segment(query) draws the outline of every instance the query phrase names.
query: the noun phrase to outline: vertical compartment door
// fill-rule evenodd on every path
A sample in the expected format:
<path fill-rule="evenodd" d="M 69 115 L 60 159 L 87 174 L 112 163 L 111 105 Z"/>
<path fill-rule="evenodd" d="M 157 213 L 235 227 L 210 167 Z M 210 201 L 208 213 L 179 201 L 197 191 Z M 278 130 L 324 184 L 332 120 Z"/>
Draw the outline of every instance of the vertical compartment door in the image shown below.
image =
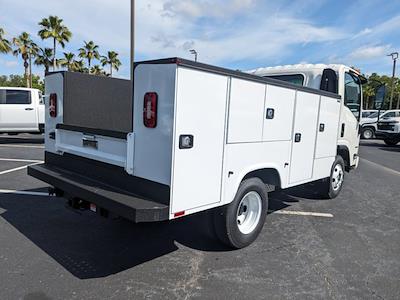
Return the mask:
<path fill-rule="evenodd" d="M 191 70 L 181 67 L 178 71 L 175 118 L 174 149 L 171 208 L 171 213 L 176 213 L 220 202 L 221 194 L 222 168 L 225 131 L 226 109 L 228 82 L 228 77 L 195 70 Z"/>
<path fill-rule="evenodd" d="M 319 108 L 320 96 L 318 95 L 302 92 L 297 92 L 297 96 L 295 112 L 294 129 L 292 139 L 292 149 L 290 173 L 289 180 L 290 184 L 293 184 L 311 179 L 312 177 L 314 156 L 316 139 L 317 125 Z"/>

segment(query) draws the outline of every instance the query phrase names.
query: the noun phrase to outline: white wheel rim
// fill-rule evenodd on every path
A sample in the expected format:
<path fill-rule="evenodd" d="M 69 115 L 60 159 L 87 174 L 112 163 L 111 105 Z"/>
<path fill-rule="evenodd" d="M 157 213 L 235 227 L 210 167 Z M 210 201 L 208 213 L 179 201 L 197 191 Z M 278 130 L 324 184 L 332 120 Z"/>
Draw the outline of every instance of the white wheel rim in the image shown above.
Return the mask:
<path fill-rule="evenodd" d="M 336 164 L 333 170 L 332 177 L 332 187 L 334 191 L 335 191 L 339 190 L 343 183 L 344 178 L 344 174 L 343 169 L 341 164 Z"/>
<path fill-rule="evenodd" d="M 238 207 L 237 212 L 237 224 L 239 229 L 241 233 L 246 234 L 250 234 L 257 226 L 260 220 L 262 209 L 262 202 L 261 197 L 256 191 L 251 191 L 244 196 L 241 201 Z"/>
<path fill-rule="evenodd" d="M 364 138 L 369 139 L 371 139 L 373 135 L 371 130 L 366 130 L 364 133 Z"/>

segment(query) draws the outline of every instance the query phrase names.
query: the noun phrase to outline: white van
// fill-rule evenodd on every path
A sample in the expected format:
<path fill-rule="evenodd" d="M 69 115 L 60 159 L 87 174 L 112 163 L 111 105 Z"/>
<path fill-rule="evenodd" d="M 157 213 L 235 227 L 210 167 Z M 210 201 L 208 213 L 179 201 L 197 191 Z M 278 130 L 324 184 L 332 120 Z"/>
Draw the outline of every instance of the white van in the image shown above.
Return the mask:
<path fill-rule="evenodd" d="M 67 198 L 70 206 L 79 209 L 89 209 L 105 216 L 113 213 L 136 222 L 150 222 L 170 220 L 211 209 L 217 236 L 225 243 L 234 248 L 242 248 L 252 243 L 261 231 L 268 211 L 268 194 L 272 186 L 283 189 L 320 180 L 321 196 L 332 199 L 338 196 L 343 186 L 345 171 L 358 166 L 358 120 L 346 106 L 346 101 L 361 107 L 362 101 L 360 79 L 351 69 L 342 68 L 338 77 L 332 69 L 321 71 L 325 89 L 316 89 L 176 58 L 137 63 L 135 67 L 133 95 L 131 81 L 67 72 L 50 73 L 46 78 L 46 112 L 45 164 L 28 167 L 29 174 L 54 186 L 51 192 Z"/>
<path fill-rule="evenodd" d="M 42 133 L 44 130 L 44 103 L 41 91 L 34 89 L 10 87 L 0 87 L 0 133 L 18 134 L 19 133 Z"/>

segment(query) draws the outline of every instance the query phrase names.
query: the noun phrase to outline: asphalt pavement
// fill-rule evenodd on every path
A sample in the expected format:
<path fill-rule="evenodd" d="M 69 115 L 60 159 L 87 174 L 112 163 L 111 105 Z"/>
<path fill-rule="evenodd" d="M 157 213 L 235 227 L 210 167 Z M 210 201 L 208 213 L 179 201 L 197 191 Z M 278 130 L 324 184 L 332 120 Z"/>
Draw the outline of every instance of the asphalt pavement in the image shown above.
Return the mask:
<path fill-rule="evenodd" d="M 336 200 L 321 200 L 312 185 L 271 193 L 270 213 L 264 228 L 257 241 L 246 249 L 231 251 L 220 244 L 211 233 L 207 214 L 201 214 L 170 222 L 136 225 L 122 219 L 103 219 L 89 212 L 78 213 L 65 208 L 65 200 L 45 195 L 47 185 L 27 175 L 25 166 L 43 161 L 43 142 L 41 136 L 25 135 L 14 137 L 0 135 L 0 299 L 25 299 L 29 300 L 48 299 L 400 299 L 400 146 L 388 147 L 379 141 L 363 141 L 360 150 L 361 159 L 359 169 L 348 174 L 342 194 Z"/>

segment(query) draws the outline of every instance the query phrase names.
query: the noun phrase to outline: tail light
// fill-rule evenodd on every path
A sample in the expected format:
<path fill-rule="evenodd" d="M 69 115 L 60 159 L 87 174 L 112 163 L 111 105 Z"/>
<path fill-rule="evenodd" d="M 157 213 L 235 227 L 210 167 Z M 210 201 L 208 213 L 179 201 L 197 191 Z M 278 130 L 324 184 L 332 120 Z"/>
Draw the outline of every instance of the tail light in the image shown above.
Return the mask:
<path fill-rule="evenodd" d="M 57 117 L 57 94 L 55 93 L 51 93 L 49 99 L 49 115 L 53 118 Z"/>
<path fill-rule="evenodd" d="M 144 100 L 143 117 L 144 126 L 148 128 L 155 128 L 157 125 L 157 107 L 158 97 L 157 93 L 151 92 L 145 94 Z"/>

